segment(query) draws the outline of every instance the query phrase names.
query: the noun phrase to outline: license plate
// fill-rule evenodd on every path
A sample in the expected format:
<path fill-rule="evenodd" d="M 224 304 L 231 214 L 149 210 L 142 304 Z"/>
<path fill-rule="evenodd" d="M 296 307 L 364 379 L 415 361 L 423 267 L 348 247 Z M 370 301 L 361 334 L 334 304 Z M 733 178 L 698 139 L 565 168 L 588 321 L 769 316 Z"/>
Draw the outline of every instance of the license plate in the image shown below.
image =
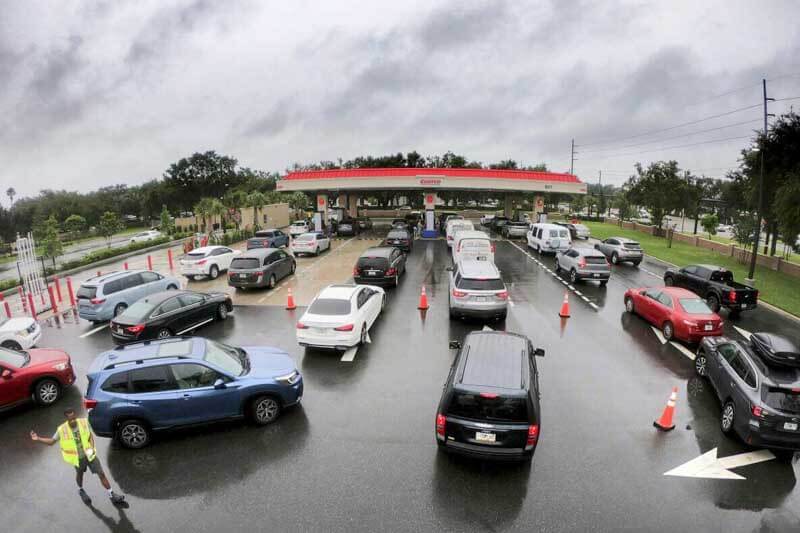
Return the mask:
<path fill-rule="evenodd" d="M 712 331 L 713 329 L 713 325 L 711 324 L 707 324 L 704 326 L 704 330 L 707 331 Z"/>
<path fill-rule="evenodd" d="M 239 277 L 241 279 L 246 279 L 247 277 L 247 275 L 245 274 L 239 274 L 238 278 Z"/>
<path fill-rule="evenodd" d="M 485 256 L 479 256 L 475 258 L 475 259 L 479 261 L 486 261 L 488 258 Z"/>
<path fill-rule="evenodd" d="M 798 424 L 796 423 L 792 423 L 786 422 L 783 427 L 786 430 L 796 431 L 798 428 Z"/>
<path fill-rule="evenodd" d="M 741 308 L 744 309 L 747 307 L 747 304 L 741 304 Z"/>
<path fill-rule="evenodd" d="M 376 276 L 377 274 L 377 272 L 375 271 L 367 271 L 367 275 L 370 276 Z"/>
<path fill-rule="evenodd" d="M 595 273 L 591 275 L 594 277 L 599 277 L 599 274 Z"/>
<path fill-rule="evenodd" d="M 477 302 L 485 302 L 487 301 L 487 297 L 479 296 L 477 296 L 473 299 Z"/>
<path fill-rule="evenodd" d="M 324 335 L 327 334 L 327 329 L 323 328 L 319 328 L 313 327 L 315 328 L 311 328 L 311 331 L 316 334 Z"/>
<path fill-rule="evenodd" d="M 488 442 L 492 443 L 496 442 L 496 436 L 494 433 L 484 432 L 476 432 L 475 436 L 475 440 L 479 442 Z"/>

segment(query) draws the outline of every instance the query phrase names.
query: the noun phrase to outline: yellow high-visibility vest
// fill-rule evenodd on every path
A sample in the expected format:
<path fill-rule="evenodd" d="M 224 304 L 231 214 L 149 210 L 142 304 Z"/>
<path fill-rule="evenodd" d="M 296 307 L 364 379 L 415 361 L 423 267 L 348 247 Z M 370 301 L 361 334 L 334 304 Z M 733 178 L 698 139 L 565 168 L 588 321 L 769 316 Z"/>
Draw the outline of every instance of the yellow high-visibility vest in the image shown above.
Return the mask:
<path fill-rule="evenodd" d="M 60 437 L 59 440 L 63 458 L 67 463 L 76 467 L 79 465 L 78 450 L 68 421 L 58 427 Z M 76 420 L 82 447 L 87 460 L 91 462 L 96 456 L 94 441 L 87 419 L 83 418 L 76 419 Z"/>

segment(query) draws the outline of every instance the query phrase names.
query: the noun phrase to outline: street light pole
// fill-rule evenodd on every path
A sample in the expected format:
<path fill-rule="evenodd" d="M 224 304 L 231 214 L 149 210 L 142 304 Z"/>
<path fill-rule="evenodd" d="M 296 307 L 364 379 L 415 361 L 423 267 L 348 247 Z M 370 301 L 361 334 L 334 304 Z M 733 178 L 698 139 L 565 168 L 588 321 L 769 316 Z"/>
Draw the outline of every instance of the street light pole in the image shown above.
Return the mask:
<path fill-rule="evenodd" d="M 758 248 L 761 230 L 761 222 L 763 215 L 763 198 L 764 180 L 765 152 L 768 129 L 768 117 L 767 104 L 769 100 L 775 100 L 767 97 L 766 86 L 766 80 L 762 78 L 763 98 L 763 113 L 764 125 L 763 144 L 759 147 L 761 157 L 758 187 L 758 197 L 756 209 L 756 217 L 755 232 L 748 277 L 748 281 L 754 281 L 754 274 L 756 265 Z"/>

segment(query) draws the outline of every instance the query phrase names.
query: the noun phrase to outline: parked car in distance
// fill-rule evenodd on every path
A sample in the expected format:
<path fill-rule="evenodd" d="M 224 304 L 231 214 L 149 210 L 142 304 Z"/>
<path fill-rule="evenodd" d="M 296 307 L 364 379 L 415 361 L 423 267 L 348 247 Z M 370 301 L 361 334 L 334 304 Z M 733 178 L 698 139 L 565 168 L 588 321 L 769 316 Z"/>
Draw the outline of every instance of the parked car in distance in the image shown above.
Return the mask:
<path fill-rule="evenodd" d="M 449 310 L 450 318 L 463 318 L 472 317 L 486 319 L 503 320 L 507 317 L 508 297 L 508 292 L 499 271 L 493 262 L 483 260 L 466 259 L 459 261 L 453 268 L 448 268 L 449 274 Z"/>
<path fill-rule="evenodd" d="M 787 337 L 776 334 L 764 332 L 751 333 L 750 340 L 750 346 L 752 351 L 764 359 L 766 363 L 773 365 L 778 365 L 796 367 L 800 367 L 800 347 Z"/>
<path fill-rule="evenodd" d="M 412 252 L 414 242 L 413 235 L 409 229 L 391 229 L 386 238 L 382 241 L 381 246 L 392 246 L 397 247 L 408 253 Z"/>
<path fill-rule="evenodd" d="M 719 266 L 699 264 L 701 265 L 691 265 L 678 269 L 669 268 L 664 275 L 664 281 L 667 286 L 676 286 L 688 289 L 705 299 L 712 311 L 718 312 L 722 306 L 728 308 L 731 314 L 735 316 L 742 310 L 756 309 L 759 291 L 735 281 L 732 272 Z"/>
<path fill-rule="evenodd" d="M 539 253 L 555 253 L 568 250 L 571 246 L 571 237 L 567 228 L 551 223 L 536 223 L 531 225 L 527 235 L 527 245 Z"/>
<path fill-rule="evenodd" d="M 540 437 L 541 411 L 540 407 L 539 374 L 535 357 L 544 355 L 544 349 L 535 349 L 527 337 L 513 333 L 490 331 L 477 331 L 468 334 L 463 343 L 451 342 L 451 348 L 459 349 L 446 380 L 437 411 L 435 423 L 435 438 L 440 450 L 483 459 L 528 460 L 533 456 Z"/>
<path fill-rule="evenodd" d="M 373 221 L 368 217 L 364 216 L 360 217 L 359 216 L 356 220 L 360 230 L 365 230 L 372 229 L 373 225 Z"/>
<path fill-rule="evenodd" d="M 21 351 L 4 348 L 0 349 L 0 412 L 14 407 L 32 400 L 43 406 L 51 405 L 61 398 L 64 389 L 74 383 L 76 377 L 68 354 L 60 350 L 39 348 Z"/>
<path fill-rule="evenodd" d="M 311 226 L 307 220 L 299 220 L 292 223 L 289 228 L 289 234 L 293 237 L 306 233 L 311 232 Z"/>
<path fill-rule="evenodd" d="M 587 240 L 591 236 L 590 231 L 588 227 L 582 224 L 576 223 L 566 223 L 565 226 L 570 232 L 571 239 L 575 240 L 579 238 Z"/>
<path fill-rule="evenodd" d="M 92 428 L 98 436 L 115 438 L 125 448 L 139 449 L 149 445 L 155 432 L 187 426 L 248 417 L 258 425 L 273 423 L 284 410 L 300 402 L 303 394 L 303 379 L 291 357 L 280 349 L 262 346 L 235 347 L 200 337 L 182 337 L 132 344 L 102 353 L 94 359 L 87 374 L 88 386 L 84 402 Z"/>
<path fill-rule="evenodd" d="M 299 345 L 304 347 L 323 348 L 344 351 L 351 347 L 366 343 L 368 332 L 383 309 L 385 302 L 385 293 L 382 288 L 370 285 L 341 284 L 327 286 L 316 296 L 296 325 L 296 336 Z"/>
<path fill-rule="evenodd" d="M 446 230 L 446 224 L 448 220 L 453 219 L 459 219 L 463 220 L 464 218 L 463 216 L 457 213 L 453 212 L 448 212 L 439 212 L 438 219 L 438 224 L 440 232 L 444 234 Z"/>
<path fill-rule="evenodd" d="M 407 229 L 410 227 L 409 226 L 408 222 L 404 219 L 394 219 L 391 224 L 391 229 Z"/>
<path fill-rule="evenodd" d="M 695 359 L 695 370 L 698 375 L 708 379 L 721 403 L 720 426 L 723 433 L 729 435 L 737 434 L 747 445 L 775 449 L 800 450 L 800 369 L 789 367 L 767 365 L 744 344 L 724 337 L 707 337 L 702 340 Z"/>
<path fill-rule="evenodd" d="M 599 281 L 601 286 L 605 286 L 610 278 L 611 274 L 611 267 L 606 258 L 601 252 L 591 248 L 580 248 L 572 247 L 564 251 L 560 251 L 556 253 L 555 260 L 555 270 L 557 274 L 563 270 L 568 274 L 570 282 L 574 284 L 582 280 L 588 280 Z"/>
<path fill-rule="evenodd" d="M 503 216 L 495 216 L 491 221 L 489 228 L 494 232 L 500 234 L 504 225 L 508 224 L 511 220 L 507 217 Z"/>
<path fill-rule="evenodd" d="M 451 247 L 458 232 L 463 231 L 470 231 L 475 229 L 471 221 L 462 219 L 451 219 L 446 222 L 445 234 L 447 246 Z"/>
<path fill-rule="evenodd" d="M 480 225 L 485 226 L 489 226 L 496 215 L 494 214 L 485 214 L 480 217 Z"/>
<path fill-rule="evenodd" d="M 12 318 L 0 317 L 0 347 L 19 351 L 23 350 L 27 350 L 35 346 L 42 336 L 42 331 L 37 321 L 30 317 L 20 317 Z"/>
<path fill-rule="evenodd" d="M 215 320 L 225 320 L 233 308 L 230 296 L 222 292 L 206 293 L 191 291 L 165 291 L 142 298 L 110 322 L 111 337 L 118 343 L 128 343 L 183 335 Z"/>
<path fill-rule="evenodd" d="M 691 291 L 675 287 L 660 287 L 648 288 L 629 288 L 624 295 L 624 300 L 626 311 L 640 316 L 657 328 L 661 329 L 664 338 L 668 340 L 675 338 L 688 343 L 696 343 L 708 336 L 717 336 L 722 335 L 723 322 L 720 317 L 707 306 L 704 301 Z"/>
<path fill-rule="evenodd" d="M 157 230 L 149 230 L 135 234 L 131 237 L 129 242 L 132 244 L 134 243 L 145 242 L 152 240 L 157 239 L 163 236 L 161 232 Z"/>
<path fill-rule="evenodd" d="M 180 281 L 174 277 L 162 275 L 156 272 L 145 270 L 129 270 L 127 271 L 115 271 L 90 278 L 83 282 L 76 293 L 79 317 L 89 321 L 98 322 L 106 321 L 122 313 L 132 304 L 142 298 L 152 294 L 166 290 L 175 290 L 180 288 Z"/>
<path fill-rule="evenodd" d="M 227 271 L 233 259 L 239 255 L 241 251 L 224 246 L 211 245 L 194 249 L 186 254 L 179 262 L 181 274 L 190 280 L 197 279 L 197 277 L 206 277 L 213 280 L 217 278 L 221 272 Z"/>
<path fill-rule="evenodd" d="M 522 238 L 526 237 L 529 226 L 529 224 L 525 222 L 510 221 L 503 226 L 502 225 L 501 234 L 508 239 L 517 238 Z"/>
<path fill-rule="evenodd" d="M 359 227 L 355 219 L 351 218 L 347 218 L 338 223 L 337 230 L 337 235 L 342 236 L 356 236 L 359 232 Z"/>
<path fill-rule="evenodd" d="M 634 266 L 638 266 L 643 259 L 643 251 L 639 242 L 622 237 L 612 237 L 604 240 L 600 243 L 593 246 L 602 253 L 615 265 L 621 262 L 631 262 Z"/>
<path fill-rule="evenodd" d="M 246 246 L 248 250 L 256 248 L 277 248 L 287 246 L 289 245 L 289 236 L 278 229 L 268 229 L 264 230 L 256 231 L 254 237 L 247 240 L 247 244 Z"/>
<path fill-rule="evenodd" d="M 487 234 L 481 231 L 471 230 L 466 230 L 457 232 L 451 251 L 454 265 L 464 259 L 468 259 L 487 260 L 494 263 L 495 244 Z"/>
<path fill-rule="evenodd" d="M 323 232 L 309 232 L 296 237 L 292 242 L 291 249 L 292 254 L 296 256 L 303 254 L 308 254 L 319 255 L 322 251 L 329 250 L 331 245 L 330 238 Z"/>
<path fill-rule="evenodd" d="M 370 247 L 362 253 L 353 269 L 353 278 L 356 284 L 387 285 L 398 286 L 400 277 L 406 272 L 406 255 L 399 248 L 392 246 Z"/>

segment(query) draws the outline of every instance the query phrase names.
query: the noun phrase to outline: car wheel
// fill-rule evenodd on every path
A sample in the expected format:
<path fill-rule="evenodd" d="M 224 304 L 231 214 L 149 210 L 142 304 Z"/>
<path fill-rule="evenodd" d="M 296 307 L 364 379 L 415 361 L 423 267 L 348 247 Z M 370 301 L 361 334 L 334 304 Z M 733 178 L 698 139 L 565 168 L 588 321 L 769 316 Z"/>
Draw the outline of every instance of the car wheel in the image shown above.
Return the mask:
<path fill-rule="evenodd" d="M 633 266 L 638 267 L 641 262 L 642 261 L 637 260 L 632 262 Z"/>
<path fill-rule="evenodd" d="M 121 303 L 114 307 L 113 316 L 117 317 L 121 314 L 127 309 L 127 305 L 123 303 Z"/>
<path fill-rule="evenodd" d="M 259 425 L 265 425 L 274 422 L 280 414 L 281 410 L 281 405 L 276 399 L 270 396 L 261 396 L 254 399 L 251 404 L 251 413 L 253 421 Z"/>
<path fill-rule="evenodd" d="M 228 314 L 228 310 L 226 304 L 222 303 L 218 306 L 217 314 L 218 318 L 223 321 L 227 318 Z"/>
<path fill-rule="evenodd" d="M 558 260 L 557 257 L 554 263 L 555 272 L 558 273 L 562 272 L 561 271 L 560 265 Z"/>
<path fill-rule="evenodd" d="M 672 277 L 671 276 L 667 276 L 664 278 L 664 282 L 666 286 L 672 286 L 674 285 L 674 281 Z"/>
<path fill-rule="evenodd" d="M 170 330 L 166 328 L 162 328 L 157 332 L 156 337 L 158 339 L 164 339 L 168 338 L 172 336 L 172 334 Z"/>
<path fill-rule="evenodd" d="M 603 280 L 599 282 L 600 287 L 606 287 L 608 282 L 607 280 Z"/>
<path fill-rule="evenodd" d="M 366 323 L 364 323 L 361 330 L 359 344 L 362 345 L 362 346 L 366 344 L 367 334 L 367 330 Z"/>
<path fill-rule="evenodd" d="M 720 305 L 719 300 L 716 295 L 711 294 L 706 298 L 706 302 L 708 306 L 713 312 L 717 313 L 720 309 Z"/>
<path fill-rule="evenodd" d="M 219 274 L 219 269 L 217 265 L 213 265 L 210 267 L 209 274 L 209 278 L 213 280 L 217 278 Z"/>
<path fill-rule="evenodd" d="M 723 433 L 727 435 L 731 434 L 734 427 L 735 417 L 735 408 L 733 402 L 729 400 L 724 405 L 720 417 L 720 426 Z"/>
<path fill-rule="evenodd" d="M 22 350 L 22 346 L 17 342 L 12 340 L 8 340 L 3 342 L 0 346 L 4 348 L 13 350 L 17 351 L 21 351 Z"/>
<path fill-rule="evenodd" d="M 269 289 L 274 289 L 274 288 L 276 284 L 276 278 L 274 274 L 271 274 L 269 279 L 269 283 L 268 285 Z"/>
<path fill-rule="evenodd" d="M 619 258 L 617 253 L 615 251 L 612 255 L 611 260 L 612 264 L 617 265 L 619 261 Z"/>
<path fill-rule="evenodd" d="M 314 256 L 315 254 L 315 256 L 319 256 L 320 252 L 320 250 L 319 245 L 316 249 Z"/>
<path fill-rule="evenodd" d="M 577 273 L 575 269 L 572 269 L 570 272 L 570 279 L 571 283 L 575 284 L 577 282 L 578 278 L 578 277 Z"/>
<path fill-rule="evenodd" d="M 385 294 L 382 298 L 381 303 L 381 310 L 382 312 L 385 308 L 386 302 L 386 298 Z"/>
<path fill-rule="evenodd" d="M 144 422 L 134 419 L 121 422 L 117 429 L 116 436 L 119 443 L 124 447 L 130 449 L 139 449 L 144 447 L 151 441 L 151 432 L 149 428 Z"/>
<path fill-rule="evenodd" d="M 291 267 L 290 274 L 294 274 L 296 270 L 296 263 L 293 261 L 291 265 Z"/>
<path fill-rule="evenodd" d="M 44 406 L 54 404 L 60 397 L 61 391 L 61 387 L 59 383 L 52 379 L 43 379 L 37 383 L 34 392 L 36 403 Z"/>
<path fill-rule="evenodd" d="M 172 284 L 171 284 L 166 287 L 166 290 L 176 290 L 179 288 L 176 285 Z"/>
<path fill-rule="evenodd" d="M 695 359 L 695 370 L 697 375 L 701 377 L 707 377 L 707 359 L 706 354 L 704 350 L 698 350 Z"/>
<path fill-rule="evenodd" d="M 629 296 L 625 298 L 624 302 L 625 304 L 625 308 L 628 313 L 634 313 L 635 309 L 633 298 Z"/>
<path fill-rule="evenodd" d="M 663 324 L 662 328 L 662 332 L 665 339 L 669 341 L 673 338 L 674 332 L 674 328 L 672 323 L 668 321 Z"/>

